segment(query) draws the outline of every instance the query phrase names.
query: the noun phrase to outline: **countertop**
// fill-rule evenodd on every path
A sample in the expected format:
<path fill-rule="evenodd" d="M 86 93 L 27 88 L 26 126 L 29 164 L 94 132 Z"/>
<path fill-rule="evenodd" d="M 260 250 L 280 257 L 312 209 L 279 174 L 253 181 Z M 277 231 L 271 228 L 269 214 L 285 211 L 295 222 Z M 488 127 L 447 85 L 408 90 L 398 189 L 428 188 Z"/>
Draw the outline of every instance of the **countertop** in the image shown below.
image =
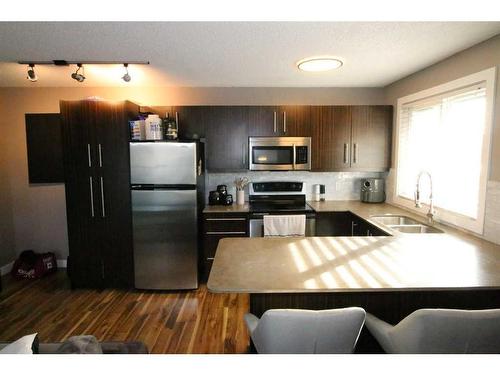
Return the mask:
<path fill-rule="evenodd" d="M 308 292 L 413 290 L 465 288 L 500 288 L 500 246 L 444 225 L 435 224 L 446 233 L 418 234 L 406 234 L 395 231 L 371 219 L 371 215 L 401 214 L 425 222 L 422 217 L 388 204 L 369 204 L 356 201 L 328 201 L 324 202 L 307 202 L 318 212 L 350 211 L 392 235 L 388 237 L 314 237 L 292 238 L 227 238 L 220 240 L 208 282 L 208 289 L 213 292 L 260 293 L 281 293 Z"/>

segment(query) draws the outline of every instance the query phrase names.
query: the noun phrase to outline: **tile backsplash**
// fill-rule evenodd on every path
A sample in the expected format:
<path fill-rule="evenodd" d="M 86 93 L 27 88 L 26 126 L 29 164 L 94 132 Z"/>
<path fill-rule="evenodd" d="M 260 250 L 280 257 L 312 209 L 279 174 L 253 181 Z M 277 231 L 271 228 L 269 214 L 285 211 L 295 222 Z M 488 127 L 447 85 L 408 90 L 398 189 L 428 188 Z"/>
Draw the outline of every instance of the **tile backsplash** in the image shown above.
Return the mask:
<path fill-rule="evenodd" d="M 227 185 L 229 193 L 235 198 L 235 193 L 234 180 L 238 177 L 247 177 L 251 182 L 270 181 L 301 181 L 306 183 L 306 189 L 307 199 L 311 199 L 312 195 L 312 185 L 317 184 L 325 184 L 326 200 L 359 200 L 360 192 L 360 181 L 362 178 L 379 177 L 385 178 L 388 173 L 369 172 L 297 172 L 293 171 L 285 172 L 248 172 L 244 173 L 207 173 L 206 187 L 207 195 L 209 191 L 216 189 L 217 185 Z M 245 190 L 245 196 L 248 200 L 248 186 Z"/>

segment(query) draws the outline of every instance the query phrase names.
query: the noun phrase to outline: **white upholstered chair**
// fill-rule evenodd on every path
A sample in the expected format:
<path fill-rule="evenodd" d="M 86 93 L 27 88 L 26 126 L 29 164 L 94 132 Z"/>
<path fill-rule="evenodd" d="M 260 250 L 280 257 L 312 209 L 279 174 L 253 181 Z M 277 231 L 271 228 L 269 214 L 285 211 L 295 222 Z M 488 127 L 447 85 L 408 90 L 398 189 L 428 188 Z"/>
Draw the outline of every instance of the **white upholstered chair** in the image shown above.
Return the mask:
<path fill-rule="evenodd" d="M 263 354 L 307 354 L 320 353 L 324 354 L 347 353 L 353 352 L 366 316 L 365 311 L 357 306 L 348 308 L 316 311 L 308 310 L 281 309 L 267 310 L 260 319 L 251 314 L 245 314 L 245 320 L 257 352 Z"/>
<path fill-rule="evenodd" d="M 387 323 L 370 314 L 366 318 L 366 325 L 368 329 L 387 353 L 400 354 L 416 354 L 447 353 L 451 354 L 472 353 L 500 353 L 500 309 L 482 310 L 425 309 L 420 309 L 407 316 L 401 322 L 394 326 Z"/>

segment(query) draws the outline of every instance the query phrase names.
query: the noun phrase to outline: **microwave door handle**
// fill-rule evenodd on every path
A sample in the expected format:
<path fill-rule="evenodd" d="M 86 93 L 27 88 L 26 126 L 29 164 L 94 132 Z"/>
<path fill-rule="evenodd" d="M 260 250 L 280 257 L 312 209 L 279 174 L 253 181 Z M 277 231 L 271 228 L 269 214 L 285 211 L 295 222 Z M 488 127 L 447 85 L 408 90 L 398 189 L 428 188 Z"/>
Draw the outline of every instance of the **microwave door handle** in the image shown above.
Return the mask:
<path fill-rule="evenodd" d="M 296 146 L 297 145 L 293 144 L 293 170 L 297 169 L 296 168 Z"/>

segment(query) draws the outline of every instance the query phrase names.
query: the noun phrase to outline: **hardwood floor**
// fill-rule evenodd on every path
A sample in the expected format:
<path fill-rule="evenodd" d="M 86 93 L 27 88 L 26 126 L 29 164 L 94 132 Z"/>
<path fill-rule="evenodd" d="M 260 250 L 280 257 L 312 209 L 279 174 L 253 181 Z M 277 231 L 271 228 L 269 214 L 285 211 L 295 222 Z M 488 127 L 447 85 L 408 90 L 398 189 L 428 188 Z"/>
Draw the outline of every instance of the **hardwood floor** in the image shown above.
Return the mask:
<path fill-rule="evenodd" d="M 83 289 L 71 290 L 65 271 L 59 271 L 55 274 L 35 281 L 16 281 L 7 276 L 3 276 L 2 283 L 3 289 L 0 293 L 0 341 L 12 341 L 24 335 L 38 331 L 41 342 L 60 342 L 73 335 L 89 334 L 96 336 L 99 341 L 110 341 L 139 340 L 144 342 L 151 353 L 244 353 L 248 351 L 249 339 L 242 316 L 249 310 L 249 295 L 239 294 L 214 294 L 207 291 L 206 285 L 201 285 L 198 290 L 186 292 L 151 292 L 147 291 L 107 289 L 100 291 Z"/>

